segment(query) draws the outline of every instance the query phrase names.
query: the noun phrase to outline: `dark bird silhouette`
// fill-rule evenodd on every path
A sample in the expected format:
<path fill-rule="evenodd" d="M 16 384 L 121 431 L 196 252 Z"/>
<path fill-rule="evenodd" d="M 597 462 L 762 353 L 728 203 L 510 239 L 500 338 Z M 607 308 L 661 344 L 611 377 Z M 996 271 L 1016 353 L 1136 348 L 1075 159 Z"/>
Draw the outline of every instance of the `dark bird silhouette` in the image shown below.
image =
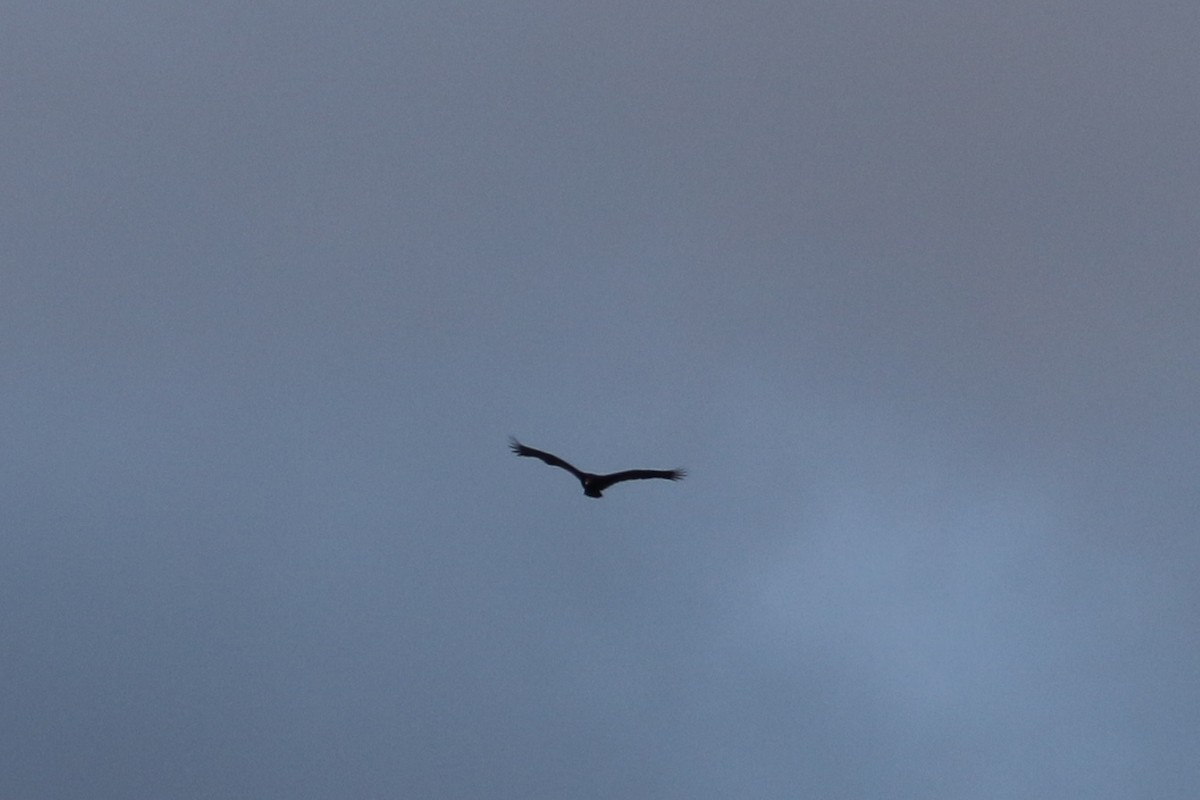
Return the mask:
<path fill-rule="evenodd" d="M 607 474 L 596 474 L 583 472 L 564 460 L 552 454 L 523 445 L 514 438 L 510 437 L 510 446 L 513 452 L 519 456 L 538 458 L 547 464 L 565 469 L 581 481 L 586 497 L 600 498 L 604 490 L 621 481 L 657 478 L 677 481 L 685 477 L 686 471 L 682 469 L 664 470 L 630 470 Z"/>

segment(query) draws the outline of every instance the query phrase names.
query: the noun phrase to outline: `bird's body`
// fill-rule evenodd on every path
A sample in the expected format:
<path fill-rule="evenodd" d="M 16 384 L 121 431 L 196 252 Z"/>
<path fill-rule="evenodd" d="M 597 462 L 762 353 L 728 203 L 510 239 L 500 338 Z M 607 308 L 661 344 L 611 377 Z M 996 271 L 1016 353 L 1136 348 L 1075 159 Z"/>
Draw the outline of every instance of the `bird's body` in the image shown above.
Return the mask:
<path fill-rule="evenodd" d="M 510 438 L 510 446 L 513 452 L 519 456 L 538 458 L 547 464 L 565 469 L 576 477 L 581 483 L 586 496 L 599 499 L 605 489 L 620 481 L 657 478 L 675 481 L 682 479 L 686 474 L 684 469 L 664 470 L 630 470 L 607 474 L 598 474 L 583 472 L 564 460 L 552 454 L 525 446 L 514 438 Z"/>

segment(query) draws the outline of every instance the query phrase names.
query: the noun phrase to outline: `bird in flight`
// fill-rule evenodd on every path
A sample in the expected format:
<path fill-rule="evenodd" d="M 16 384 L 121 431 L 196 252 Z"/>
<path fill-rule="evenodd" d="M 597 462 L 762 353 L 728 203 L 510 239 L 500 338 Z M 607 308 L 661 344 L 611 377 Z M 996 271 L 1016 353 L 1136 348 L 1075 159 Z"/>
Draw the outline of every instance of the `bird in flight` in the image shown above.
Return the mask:
<path fill-rule="evenodd" d="M 523 445 L 514 438 L 510 437 L 510 446 L 515 455 L 537 458 L 549 465 L 560 467 L 571 473 L 581 482 L 585 495 L 589 497 L 598 498 L 602 497 L 602 492 L 614 484 L 622 481 L 657 478 L 675 481 L 682 479 L 686 474 L 685 469 L 661 470 L 630 470 L 607 474 L 596 474 L 583 472 L 564 460 L 552 454 Z"/>

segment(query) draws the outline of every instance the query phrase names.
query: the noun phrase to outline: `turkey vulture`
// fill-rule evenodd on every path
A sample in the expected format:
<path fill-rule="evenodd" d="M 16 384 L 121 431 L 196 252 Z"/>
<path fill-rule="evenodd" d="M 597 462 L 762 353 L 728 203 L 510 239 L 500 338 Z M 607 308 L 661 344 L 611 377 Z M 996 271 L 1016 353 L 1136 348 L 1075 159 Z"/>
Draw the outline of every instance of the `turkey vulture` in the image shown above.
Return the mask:
<path fill-rule="evenodd" d="M 559 467 L 568 471 L 581 481 L 586 497 L 600 498 L 604 490 L 621 481 L 643 479 L 658 478 L 676 481 L 684 477 L 686 473 L 684 469 L 664 470 L 630 470 L 608 474 L 595 474 L 583 472 L 559 457 L 524 445 L 514 438 L 510 437 L 510 447 L 517 456 L 535 457 L 550 465 Z"/>

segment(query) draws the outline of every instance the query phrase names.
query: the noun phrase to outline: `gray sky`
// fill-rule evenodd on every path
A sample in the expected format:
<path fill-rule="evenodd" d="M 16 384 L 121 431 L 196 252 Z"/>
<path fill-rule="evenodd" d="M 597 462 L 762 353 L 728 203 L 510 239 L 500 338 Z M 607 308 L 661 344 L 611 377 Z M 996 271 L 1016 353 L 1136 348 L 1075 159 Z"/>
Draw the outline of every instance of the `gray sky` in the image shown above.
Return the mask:
<path fill-rule="evenodd" d="M 0 26 L 0 380 L 1 796 L 17 798 L 1187 798 L 1200 782 L 1200 422 L 1200 48 L 1200 10 L 1188 3 L 1048 2 L 449 3 L 295 2 L 10 2 Z M 595 470 L 688 466 L 687 481 L 625 484 L 592 501 L 567 474 L 507 452 L 509 434 Z"/>

